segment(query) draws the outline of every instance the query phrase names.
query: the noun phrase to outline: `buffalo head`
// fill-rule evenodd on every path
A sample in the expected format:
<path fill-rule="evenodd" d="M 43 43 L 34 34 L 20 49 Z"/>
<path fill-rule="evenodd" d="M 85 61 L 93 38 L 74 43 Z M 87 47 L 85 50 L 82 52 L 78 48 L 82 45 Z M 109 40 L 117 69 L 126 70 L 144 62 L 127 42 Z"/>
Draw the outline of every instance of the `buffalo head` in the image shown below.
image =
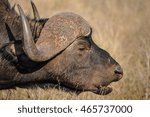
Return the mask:
<path fill-rule="evenodd" d="M 56 76 L 50 79 L 59 83 L 69 88 L 81 91 L 91 91 L 97 94 L 107 94 L 111 92 L 112 88 L 107 86 L 112 82 L 117 81 L 121 79 L 123 75 L 123 71 L 120 65 L 111 57 L 109 53 L 104 50 L 100 48 L 93 42 L 92 37 L 92 29 L 88 23 L 80 16 L 76 14 L 72 13 L 61 13 L 54 16 L 48 19 L 43 28 L 37 42 L 34 43 L 30 27 L 28 22 L 20 6 L 18 6 L 20 13 L 22 21 L 24 38 L 23 39 L 23 43 L 24 51 L 29 58 L 33 61 L 38 62 L 48 61 L 44 67 L 47 72 Z"/>
<path fill-rule="evenodd" d="M 76 14 L 72 13 L 62 13 L 55 15 L 48 19 L 46 21 L 44 25 L 36 42 L 32 35 L 32 31 L 29 23 L 29 19 L 27 19 L 21 7 L 18 4 L 18 7 L 21 19 L 23 30 L 22 49 L 23 47 L 24 54 L 30 62 L 26 61 L 25 60 L 26 64 L 37 63 L 35 64 L 31 65 L 35 67 L 39 64 L 44 63 L 41 67 L 31 72 L 27 74 L 23 74 L 19 73 L 21 77 L 18 82 L 24 81 L 22 82 L 29 81 L 33 81 L 32 77 L 27 78 L 30 74 L 37 77 L 33 79 L 36 80 L 45 80 L 49 82 L 55 82 L 68 88 L 79 91 L 90 91 L 99 94 L 105 95 L 111 92 L 112 88 L 107 86 L 111 83 L 117 81 L 121 79 L 123 75 L 123 71 L 120 65 L 111 57 L 109 53 L 104 50 L 100 48 L 93 42 L 92 35 L 92 29 L 88 23 L 80 16 Z M 34 11 L 36 22 L 38 22 L 41 20 L 37 12 L 36 6 L 32 3 L 32 6 Z M 20 61 L 24 63 L 24 59 Z M 42 78 L 37 78 L 40 76 Z"/>

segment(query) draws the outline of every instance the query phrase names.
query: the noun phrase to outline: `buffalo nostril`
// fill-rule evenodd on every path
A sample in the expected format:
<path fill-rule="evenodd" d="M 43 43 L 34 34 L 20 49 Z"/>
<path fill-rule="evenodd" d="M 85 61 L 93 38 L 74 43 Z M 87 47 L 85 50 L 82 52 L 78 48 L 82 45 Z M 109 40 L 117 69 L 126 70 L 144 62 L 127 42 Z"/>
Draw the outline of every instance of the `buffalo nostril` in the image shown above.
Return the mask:
<path fill-rule="evenodd" d="M 123 69 L 119 66 L 116 67 L 114 73 L 115 71 L 115 74 L 123 75 Z"/>

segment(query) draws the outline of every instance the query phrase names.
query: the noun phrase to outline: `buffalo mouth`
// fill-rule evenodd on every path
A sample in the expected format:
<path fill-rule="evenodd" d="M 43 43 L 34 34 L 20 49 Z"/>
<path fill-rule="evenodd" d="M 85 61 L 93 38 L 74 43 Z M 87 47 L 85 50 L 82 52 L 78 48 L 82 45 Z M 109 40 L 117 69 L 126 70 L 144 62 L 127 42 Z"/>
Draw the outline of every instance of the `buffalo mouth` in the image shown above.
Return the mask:
<path fill-rule="evenodd" d="M 102 95 L 106 95 L 112 92 L 113 88 L 112 90 L 112 87 L 108 86 L 101 86 L 97 87 L 97 90 L 93 92 L 96 94 Z"/>
<path fill-rule="evenodd" d="M 106 95 L 112 92 L 113 89 L 109 86 L 102 86 L 98 88 L 97 94 L 102 95 Z"/>

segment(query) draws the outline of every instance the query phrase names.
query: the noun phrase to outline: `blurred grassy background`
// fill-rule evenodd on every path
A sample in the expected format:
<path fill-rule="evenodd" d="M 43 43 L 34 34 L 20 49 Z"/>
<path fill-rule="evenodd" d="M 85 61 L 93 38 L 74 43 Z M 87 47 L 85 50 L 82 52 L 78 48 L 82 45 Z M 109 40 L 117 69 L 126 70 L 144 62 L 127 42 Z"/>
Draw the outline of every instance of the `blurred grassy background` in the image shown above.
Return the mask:
<path fill-rule="evenodd" d="M 150 28 L 150 0 L 33 0 L 37 7 L 39 11 L 41 17 L 50 17 L 55 14 L 59 12 L 66 12 L 64 11 L 74 12 L 82 16 L 89 22 L 93 29 L 93 38 L 96 43 L 102 48 L 106 50 L 120 63 L 124 70 L 124 76 L 122 80 L 116 83 L 113 83 L 112 86 L 114 89 L 112 93 L 106 96 L 97 95 L 90 92 L 85 92 L 77 95 L 53 88 L 43 89 L 39 87 L 31 89 L 19 88 L 0 91 L 0 99 L 93 99 L 150 99 L 150 32 L 149 34 Z M 26 14 L 33 17 L 30 2 L 29 0 L 9 0 L 12 4 L 19 3 L 23 8 Z"/>

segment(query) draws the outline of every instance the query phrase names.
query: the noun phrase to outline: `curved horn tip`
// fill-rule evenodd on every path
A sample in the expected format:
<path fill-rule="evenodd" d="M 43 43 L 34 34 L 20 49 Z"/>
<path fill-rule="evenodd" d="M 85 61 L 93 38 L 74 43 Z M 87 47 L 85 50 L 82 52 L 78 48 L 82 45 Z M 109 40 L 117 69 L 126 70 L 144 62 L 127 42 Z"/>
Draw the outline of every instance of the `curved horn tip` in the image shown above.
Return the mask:
<path fill-rule="evenodd" d="M 30 0 L 33 12 L 34 16 L 34 19 L 39 20 L 40 20 L 40 17 L 37 9 L 36 6 L 32 0 Z"/>
<path fill-rule="evenodd" d="M 18 9 L 21 16 L 21 13 L 24 13 L 20 5 L 18 3 L 17 5 Z"/>
<path fill-rule="evenodd" d="M 19 4 L 17 4 L 17 5 L 19 12 L 19 13 L 21 17 L 23 25 L 25 23 L 26 21 L 27 23 L 26 18 L 25 14 L 23 10 Z"/>

